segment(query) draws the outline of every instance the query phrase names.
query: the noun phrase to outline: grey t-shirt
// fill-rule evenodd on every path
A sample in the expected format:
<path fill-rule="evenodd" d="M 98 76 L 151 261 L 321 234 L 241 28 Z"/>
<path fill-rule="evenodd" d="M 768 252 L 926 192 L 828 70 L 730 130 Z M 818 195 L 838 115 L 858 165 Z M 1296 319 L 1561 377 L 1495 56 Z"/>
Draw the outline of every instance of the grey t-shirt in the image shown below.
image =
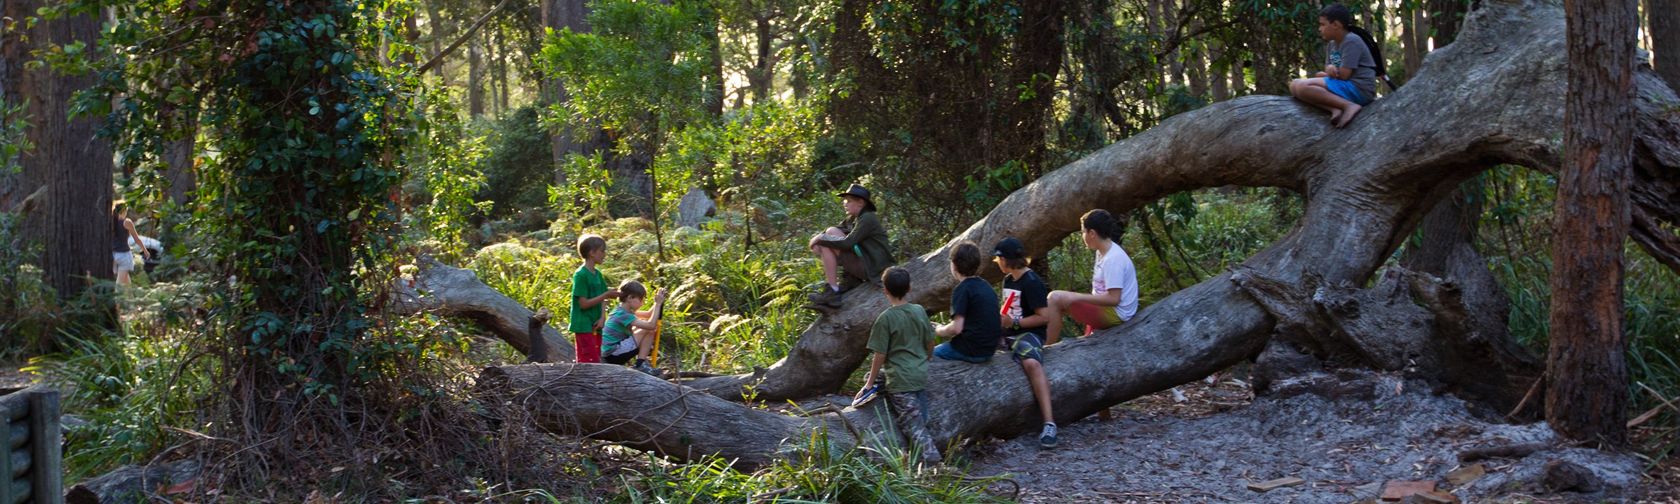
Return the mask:
<path fill-rule="evenodd" d="M 1350 80 L 1366 99 L 1371 99 L 1375 97 L 1375 63 L 1362 37 L 1350 32 L 1345 35 L 1340 43 L 1333 41 L 1326 42 L 1327 64 L 1343 68 L 1354 68 Z"/>

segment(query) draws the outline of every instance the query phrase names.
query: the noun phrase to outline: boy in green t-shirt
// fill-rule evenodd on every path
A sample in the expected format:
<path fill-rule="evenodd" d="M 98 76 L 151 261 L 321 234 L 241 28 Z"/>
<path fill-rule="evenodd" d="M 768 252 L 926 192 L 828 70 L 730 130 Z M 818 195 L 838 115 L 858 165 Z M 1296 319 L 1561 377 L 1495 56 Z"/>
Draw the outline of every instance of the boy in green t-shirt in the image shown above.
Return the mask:
<path fill-rule="evenodd" d="M 607 289 L 607 281 L 596 266 L 604 260 L 606 252 L 606 241 L 598 235 L 588 234 L 578 237 L 577 250 L 584 262 L 572 277 L 571 305 L 568 330 L 573 333 L 578 363 L 600 363 L 602 343 L 600 332 L 604 319 L 602 305 L 605 300 L 619 298 L 619 291 Z"/>
<path fill-rule="evenodd" d="M 885 386 L 889 409 L 898 428 L 918 449 L 922 462 L 933 463 L 943 459 L 927 431 L 927 400 L 925 392 L 928 361 L 936 341 L 931 324 L 924 308 L 916 304 L 908 303 L 904 298 L 910 290 L 911 278 L 909 271 L 893 266 L 882 273 L 883 287 L 891 306 L 880 314 L 873 326 L 867 346 L 874 354 L 863 388 L 855 398 L 864 397 L 885 371 Z"/>

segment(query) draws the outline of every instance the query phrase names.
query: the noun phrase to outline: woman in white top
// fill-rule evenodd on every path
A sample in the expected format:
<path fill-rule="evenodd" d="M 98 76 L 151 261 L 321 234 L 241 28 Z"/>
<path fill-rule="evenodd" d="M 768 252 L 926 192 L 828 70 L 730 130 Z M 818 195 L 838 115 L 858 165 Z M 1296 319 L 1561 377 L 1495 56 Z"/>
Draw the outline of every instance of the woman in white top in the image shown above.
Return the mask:
<path fill-rule="evenodd" d="M 1097 330 L 1116 326 L 1131 319 L 1138 309 L 1138 288 L 1136 270 L 1129 256 L 1118 243 L 1123 230 L 1115 217 L 1105 210 L 1097 209 L 1088 212 L 1081 217 L 1082 238 L 1086 247 L 1096 252 L 1089 293 L 1056 290 L 1050 293 L 1047 302 L 1046 344 L 1053 344 L 1060 339 L 1064 313 L 1086 327 L 1084 334 L 1088 335 Z"/>

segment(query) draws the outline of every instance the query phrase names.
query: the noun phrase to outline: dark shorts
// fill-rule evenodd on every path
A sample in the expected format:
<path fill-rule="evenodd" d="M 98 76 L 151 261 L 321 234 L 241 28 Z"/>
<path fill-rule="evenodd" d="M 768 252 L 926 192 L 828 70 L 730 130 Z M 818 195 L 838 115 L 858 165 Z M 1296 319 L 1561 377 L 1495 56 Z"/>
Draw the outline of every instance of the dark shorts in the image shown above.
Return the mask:
<path fill-rule="evenodd" d="M 635 351 L 632 351 L 614 355 L 607 355 L 602 357 L 602 361 L 605 363 L 619 365 L 627 364 L 639 354 Z"/>
<path fill-rule="evenodd" d="M 1026 360 L 1033 360 L 1043 363 L 1042 352 L 1044 344 L 1037 334 L 1028 332 L 1015 337 L 1009 342 L 1011 357 L 1016 363 L 1022 363 Z"/>
<path fill-rule="evenodd" d="M 838 249 L 833 251 L 836 253 L 836 261 L 842 271 L 848 276 L 859 283 L 872 283 L 875 279 L 866 278 L 867 272 L 867 267 L 862 258 L 851 249 Z"/>
<path fill-rule="evenodd" d="M 933 355 L 942 359 L 960 361 L 974 363 L 984 363 L 990 361 L 991 354 L 977 357 L 968 355 L 951 347 L 950 342 L 945 343 L 941 343 L 935 347 Z"/>

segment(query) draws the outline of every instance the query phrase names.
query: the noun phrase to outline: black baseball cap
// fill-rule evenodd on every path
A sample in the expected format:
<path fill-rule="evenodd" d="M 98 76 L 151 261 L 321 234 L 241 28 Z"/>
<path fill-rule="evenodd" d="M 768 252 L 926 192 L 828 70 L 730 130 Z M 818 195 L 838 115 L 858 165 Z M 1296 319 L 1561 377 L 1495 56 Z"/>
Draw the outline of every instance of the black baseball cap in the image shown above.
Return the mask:
<path fill-rule="evenodd" d="M 1009 259 L 1022 259 L 1026 257 L 1026 253 L 1024 244 L 1016 238 L 1011 237 L 1007 237 L 997 243 L 993 252 L 994 256 Z"/>

